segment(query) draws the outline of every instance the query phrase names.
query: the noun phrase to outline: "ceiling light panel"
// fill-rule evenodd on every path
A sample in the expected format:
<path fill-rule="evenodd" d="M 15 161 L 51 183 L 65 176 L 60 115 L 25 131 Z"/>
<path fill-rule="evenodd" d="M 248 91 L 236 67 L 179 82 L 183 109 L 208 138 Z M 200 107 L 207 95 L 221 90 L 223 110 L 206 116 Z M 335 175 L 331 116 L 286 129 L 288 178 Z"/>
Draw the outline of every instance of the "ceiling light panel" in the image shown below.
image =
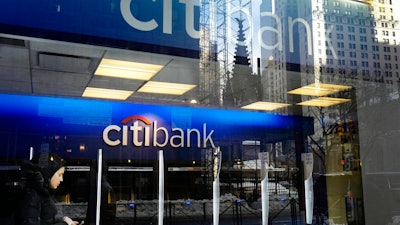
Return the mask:
<path fill-rule="evenodd" d="M 285 107 L 290 106 L 290 104 L 280 103 L 268 102 L 264 102 L 260 101 L 241 107 L 243 109 L 257 110 L 270 111 Z"/>
<path fill-rule="evenodd" d="M 163 65 L 150 64 L 134 62 L 117 60 L 109 59 L 102 59 L 96 71 L 95 70 L 95 75 L 114 77 L 129 79 L 144 80 L 149 80 L 160 71 L 163 67 Z"/>
<path fill-rule="evenodd" d="M 350 99 L 339 98 L 323 97 L 318 97 L 320 98 L 313 99 L 296 104 L 298 105 L 307 106 L 326 107 L 345 103 L 350 102 Z"/>
<path fill-rule="evenodd" d="M 177 95 L 181 95 L 193 89 L 197 85 L 188 84 L 172 83 L 166 82 L 148 81 L 144 86 L 140 88 L 137 92 L 148 93 L 160 94 Z"/>
<path fill-rule="evenodd" d="M 342 91 L 346 90 L 351 89 L 351 86 L 338 85 L 332 84 L 328 84 L 320 83 L 318 84 L 314 83 L 309 85 L 298 88 L 288 92 L 290 94 L 304 95 L 311 96 L 319 96 L 317 97 L 333 94 Z"/>
<path fill-rule="evenodd" d="M 94 76 L 89 82 L 87 86 L 99 88 L 113 89 L 122 90 L 132 90 L 132 91 L 136 90 L 142 86 L 146 81 L 139 80 L 135 80 L 119 78 L 112 77 L 98 76 Z"/>
<path fill-rule="evenodd" d="M 87 87 L 82 95 L 82 97 L 100 98 L 107 99 L 126 100 L 129 96 L 133 94 L 133 91 L 118 90 L 114 89 L 95 88 L 91 87 Z"/>

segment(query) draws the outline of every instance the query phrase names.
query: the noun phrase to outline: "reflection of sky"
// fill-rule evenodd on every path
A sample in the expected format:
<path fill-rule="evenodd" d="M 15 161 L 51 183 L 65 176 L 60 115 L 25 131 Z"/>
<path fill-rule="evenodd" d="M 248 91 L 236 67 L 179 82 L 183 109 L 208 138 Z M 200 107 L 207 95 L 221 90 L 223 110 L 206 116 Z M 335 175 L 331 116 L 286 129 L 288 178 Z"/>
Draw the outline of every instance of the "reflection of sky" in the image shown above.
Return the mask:
<path fill-rule="evenodd" d="M 252 5 L 253 13 L 253 24 L 254 30 L 259 30 L 260 28 L 260 12 L 259 10 L 261 6 L 261 1 L 263 0 L 254 0 L 256 1 L 252 1 L 253 7 Z M 261 58 L 261 52 L 260 45 L 258 39 L 258 35 L 256 32 L 254 36 L 253 34 L 252 48 L 253 52 L 252 65 L 256 65 L 257 65 L 257 58 Z M 254 69 L 258 69 L 254 66 L 253 67 L 253 70 L 256 74 L 257 70 L 256 72 Z"/>
<path fill-rule="evenodd" d="M 227 47 L 227 51 L 229 54 L 227 55 L 229 63 L 233 63 L 235 51 L 237 44 L 248 47 L 247 49 L 249 56 L 252 60 L 251 64 L 252 64 L 254 72 L 256 72 L 255 67 L 256 63 L 256 59 L 260 54 L 258 50 L 256 38 L 253 31 L 258 28 L 253 24 L 259 24 L 258 19 L 259 21 L 259 13 L 257 9 L 259 8 L 259 4 L 257 4 L 260 0 L 254 1 L 248 1 L 247 3 L 244 1 L 227 1 L 226 8 L 226 15 L 227 19 L 226 23 Z M 238 43 L 237 39 L 239 30 L 237 19 L 243 20 L 243 27 L 245 35 L 246 41 Z M 220 40 L 219 44 L 220 48 L 225 45 L 225 40 Z M 223 15 L 217 15 L 220 20 Z"/>
<path fill-rule="evenodd" d="M 275 2 L 274 0 L 262 1 L 264 0 L 254 0 L 247 4 L 243 1 L 241 1 L 242 7 L 241 7 L 239 2 L 233 1 L 228 2 L 227 7 L 227 13 L 228 17 L 227 26 L 227 40 L 229 40 L 228 47 L 229 52 L 228 59 L 229 57 L 229 62 L 233 62 L 234 58 L 235 49 L 237 44 L 247 46 L 248 53 L 251 60 L 251 64 L 253 71 L 253 73 L 257 73 L 257 58 L 260 58 L 262 63 L 267 62 L 267 58 L 270 56 L 272 51 L 267 51 L 266 55 L 263 59 L 260 51 L 262 51 L 259 38 L 260 33 L 259 33 L 261 26 L 271 26 L 273 21 L 266 21 L 264 16 L 264 22 L 261 21 L 261 12 L 274 12 Z M 236 18 L 244 20 L 243 25 L 243 29 L 245 30 L 245 34 L 246 42 L 237 42 L 238 32 L 239 28 L 237 23 Z M 271 40 L 268 35 L 263 35 L 263 41 L 272 45 Z"/>

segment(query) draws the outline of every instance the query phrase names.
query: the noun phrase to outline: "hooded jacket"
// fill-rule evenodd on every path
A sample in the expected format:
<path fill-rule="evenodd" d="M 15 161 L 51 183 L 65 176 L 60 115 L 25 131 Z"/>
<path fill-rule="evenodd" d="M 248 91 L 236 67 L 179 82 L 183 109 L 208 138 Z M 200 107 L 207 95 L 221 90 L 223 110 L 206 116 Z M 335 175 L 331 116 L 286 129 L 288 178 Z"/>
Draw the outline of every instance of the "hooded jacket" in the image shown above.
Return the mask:
<path fill-rule="evenodd" d="M 56 220 L 57 210 L 53 196 L 54 192 L 49 186 L 50 179 L 58 169 L 64 166 L 64 163 L 62 159 L 56 156 L 48 155 L 50 162 L 41 163 L 37 166 L 28 161 L 24 162 L 22 166 L 23 178 L 23 190 L 20 196 L 19 207 L 16 218 L 16 225 L 66 225 L 67 223 L 61 220 Z"/>

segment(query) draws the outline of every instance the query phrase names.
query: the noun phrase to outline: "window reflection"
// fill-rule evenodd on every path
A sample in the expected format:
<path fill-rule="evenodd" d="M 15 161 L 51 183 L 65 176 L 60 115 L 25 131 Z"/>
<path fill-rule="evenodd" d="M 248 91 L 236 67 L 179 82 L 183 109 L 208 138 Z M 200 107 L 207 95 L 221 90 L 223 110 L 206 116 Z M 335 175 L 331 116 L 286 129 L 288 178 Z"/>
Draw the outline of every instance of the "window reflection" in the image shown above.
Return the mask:
<path fill-rule="evenodd" d="M 299 221 L 306 210 L 303 153 L 311 153 L 313 161 L 312 171 L 314 206 L 311 218 L 315 224 L 388 224 L 398 216 L 397 197 L 399 172 L 396 163 L 398 143 L 399 83 L 398 48 L 399 40 L 399 3 L 389 0 L 313 0 L 297 2 L 287 1 L 214 0 L 204 2 L 193 12 L 197 17 L 196 23 L 190 25 L 192 32 L 199 31 L 198 55 L 190 58 L 177 54 L 174 48 L 156 48 L 149 50 L 136 46 L 127 50 L 83 45 L 78 47 L 70 43 L 47 43 L 67 52 L 42 53 L 49 50 L 30 38 L 21 42 L 16 37 L 2 38 L 1 67 L 6 71 L 18 66 L 10 63 L 21 56 L 35 60 L 30 67 L 7 73 L 18 75 L 27 69 L 30 87 L 36 96 L 51 95 L 68 98 L 77 98 L 81 93 L 68 87 L 79 86 L 69 77 L 61 82 L 56 77 L 67 74 L 85 77 L 86 84 L 105 88 L 136 89 L 127 96 L 127 104 L 140 102 L 164 105 L 190 105 L 188 109 L 171 115 L 175 133 L 182 127 L 189 128 L 196 122 L 191 110 L 198 107 L 223 109 L 228 112 L 235 111 L 312 118 L 312 124 L 300 124 L 297 130 L 275 129 L 264 131 L 255 125 L 237 132 L 221 135 L 218 141 L 223 154 L 219 179 L 221 220 L 238 222 L 247 221 L 260 221 L 263 214 L 261 181 L 263 177 L 268 177 L 269 216 L 270 222 Z M 18 189 L 19 161 L 28 157 L 28 151 L 33 145 L 36 152 L 50 151 L 64 154 L 71 161 L 65 175 L 66 183 L 58 191 L 60 212 L 74 211 L 77 219 L 86 219 L 88 224 L 95 222 L 96 158 L 94 151 L 107 146 L 101 139 L 101 132 L 86 127 L 109 126 L 115 119 L 110 102 L 101 103 L 86 112 L 83 105 L 73 103 L 60 105 L 52 104 L 38 106 L 28 117 L 29 122 L 22 122 L 17 109 L 5 107 L 0 116 L 2 193 L 4 197 Z M 156 151 L 147 151 L 138 145 L 132 154 L 121 144 L 120 149 L 104 157 L 104 186 L 102 190 L 102 224 L 135 223 L 151 223 L 157 220 L 160 168 L 156 161 Z M 190 220 L 209 222 L 213 213 L 213 153 L 209 146 L 191 147 L 172 152 L 165 161 L 165 223 L 176 224 Z M 131 61 L 155 61 L 164 68 L 156 74 L 151 82 L 189 84 L 192 89 L 183 95 L 137 93 L 144 84 L 136 81 L 115 80 L 104 78 L 91 78 L 93 68 L 106 56 Z M 349 88 L 321 94 L 326 85 L 341 85 Z M 110 130 L 109 143 L 115 142 L 120 127 Z M 313 94 L 293 91 L 310 86 L 314 87 Z M 32 94 L 26 91 L 5 89 L 5 93 Z M 229 124 L 239 123 L 244 118 L 233 118 Z M 262 173 L 264 159 L 267 163 L 267 175 Z M 58 61 L 66 58 L 69 63 L 66 67 Z M 56 87 L 43 82 L 55 79 Z M 34 52 L 28 52 L 27 42 L 32 44 Z M 35 112 L 48 119 L 44 120 L 37 119 Z M 327 105 L 326 100 L 337 100 L 335 104 Z M 42 74 L 50 74 L 54 76 L 41 79 Z M 17 77 L 3 81 L 5 86 Z M 165 15 L 171 21 L 177 19 L 172 15 Z M 278 104 L 278 108 L 266 108 L 272 104 Z M 61 121 L 66 127 L 55 127 Z M 259 108 L 248 108 L 260 103 Z M 255 118 L 248 118 L 248 124 Z M 174 148 L 180 144 L 173 142 Z M 4 101 L 5 106 L 12 103 Z"/>

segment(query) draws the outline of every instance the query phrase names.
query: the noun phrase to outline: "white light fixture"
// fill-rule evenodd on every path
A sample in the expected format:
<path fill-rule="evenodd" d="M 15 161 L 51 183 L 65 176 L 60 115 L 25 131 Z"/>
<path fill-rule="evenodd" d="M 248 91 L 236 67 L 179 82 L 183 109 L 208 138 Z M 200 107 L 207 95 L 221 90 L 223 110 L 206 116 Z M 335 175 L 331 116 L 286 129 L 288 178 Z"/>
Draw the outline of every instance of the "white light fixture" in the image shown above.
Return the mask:
<path fill-rule="evenodd" d="M 298 103 L 297 105 L 308 106 L 325 107 L 334 106 L 332 105 L 342 104 L 348 102 L 350 102 L 350 99 L 339 98 L 323 97 L 318 97 L 320 98 L 313 99 L 306 101 Z"/>
<path fill-rule="evenodd" d="M 317 97 L 333 94 L 342 91 L 347 90 L 352 88 L 351 86 L 337 85 L 333 84 L 329 84 L 319 83 L 320 84 L 312 83 L 314 84 L 307 85 L 293 90 L 288 92 L 290 94 L 304 95 L 311 96 L 319 96 Z"/>
<path fill-rule="evenodd" d="M 101 61 L 97 69 L 94 74 L 96 75 L 113 77 L 129 79 L 144 80 L 149 80 L 163 68 L 163 65 L 150 64 L 134 62 L 109 59 L 104 58 Z"/>
<path fill-rule="evenodd" d="M 125 100 L 134 92 L 132 91 L 119 90 L 111 89 L 97 88 L 91 87 L 87 87 L 82 95 L 82 97 L 100 98 L 109 99 Z"/>
<path fill-rule="evenodd" d="M 257 110 L 270 111 L 285 107 L 290 106 L 290 104 L 282 103 L 266 102 L 260 101 L 241 107 L 243 109 Z"/>
<path fill-rule="evenodd" d="M 136 92 L 140 92 L 149 93 L 162 94 L 177 95 L 181 95 L 189 91 L 195 87 L 197 85 L 187 84 L 173 83 L 165 82 L 149 81 Z"/>

